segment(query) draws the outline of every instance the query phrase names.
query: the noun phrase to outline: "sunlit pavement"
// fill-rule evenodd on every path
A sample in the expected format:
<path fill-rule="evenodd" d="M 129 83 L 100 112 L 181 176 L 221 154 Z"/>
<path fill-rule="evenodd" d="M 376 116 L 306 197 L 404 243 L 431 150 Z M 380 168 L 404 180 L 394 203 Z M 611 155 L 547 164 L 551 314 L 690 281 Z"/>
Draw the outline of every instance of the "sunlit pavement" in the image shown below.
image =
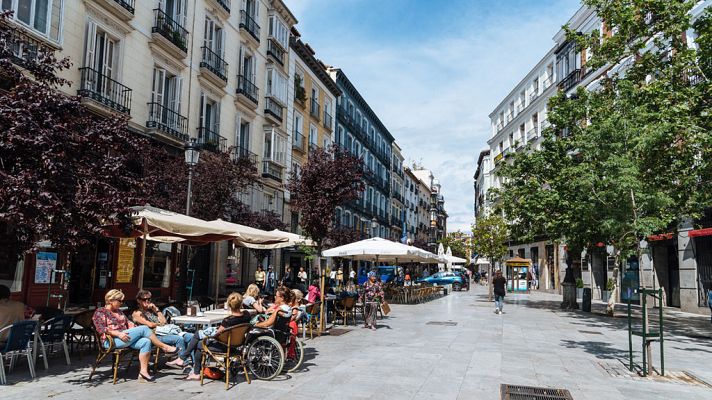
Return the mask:
<path fill-rule="evenodd" d="M 379 329 L 375 331 L 354 327 L 348 333 L 306 340 L 307 353 L 303 370 L 267 382 L 254 380 L 248 385 L 240 375 L 236 385 L 226 392 L 223 382 L 210 382 L 201 387 L 198 382 L 182 382 L 178 370 L 162 369 L 155 384 L 139 384 L 135 379 L 137 373 L 136 366 L 115 385 L 111 384 L 109 363 L 104 363 L 93 381 L 87 381 L 91 358 L 75 359 L 71 367 L 65 366 L 61 357 L 50 358 L 50 371 L 45 371 L 39 361 L 38 380 L 30 383 L 26 365 L 21 363 L 9 377 L 10 385 L 0 388 L 1 399 L 77 399 L 140 398 L 180 399 L 193 397 L 262 399 L 500 399 L 500 384 L 554 387 L 569 390 L 574 399 L 712 399 L 712 389 L 702 382 L 712 382 L 712 326 L 708 317 L 670 312 L 666 341 L 665 370 L 678 379 L 671 381 L 640 377 L 627 371 L 627 323 L 624 317 L 611 318 L 596 314 L 604 306 L 594 305 L 594 313 L 559 311 L 560 296 L 547 294 L 507 295 L 503 316 L 494 314 L 492 305 L 486 301 L 486 288 L 479 287 L 469 292 L 454 293 L 442 298 L 418 305 L 392 305 L 392 314 L 379 322 Z M 657 347 L 654 352 L 654 365 L 659 366 Z M 701 383 L 689 382 L 696 376 Z"/>

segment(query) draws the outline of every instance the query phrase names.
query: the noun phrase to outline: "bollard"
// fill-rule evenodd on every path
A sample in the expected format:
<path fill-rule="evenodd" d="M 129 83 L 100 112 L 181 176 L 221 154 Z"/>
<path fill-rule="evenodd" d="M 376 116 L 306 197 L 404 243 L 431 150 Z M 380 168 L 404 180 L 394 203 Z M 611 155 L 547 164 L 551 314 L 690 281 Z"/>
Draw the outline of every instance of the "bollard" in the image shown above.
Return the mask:
<path fill-rule="evenodd" d="M 582 305 L 582 310 L 586 312 L 591 312 L 592 290 L 591 288 L 584 288 L 583 290 Z"/>

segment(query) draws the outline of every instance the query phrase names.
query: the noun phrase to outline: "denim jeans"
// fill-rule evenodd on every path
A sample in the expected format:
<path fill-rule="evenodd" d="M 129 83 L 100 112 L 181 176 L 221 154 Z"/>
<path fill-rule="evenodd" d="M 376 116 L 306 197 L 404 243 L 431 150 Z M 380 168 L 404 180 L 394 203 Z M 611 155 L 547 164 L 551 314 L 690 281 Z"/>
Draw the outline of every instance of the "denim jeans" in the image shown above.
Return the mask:
<path fill-rule="evenodd" d="M 122 332 L 128 334 L 130 339 L 127 343 L 118 338 L 114 337 L 115 347 L 118 349 L 126 347 L 130 347 L 137 350 L 140 350 L 140 353 L 146 353 L 151 351 L 151 344 L 150 337 L 152 333 L 151 329 L 146 326 L 139 326 L 122 331 Z M 103 345 L 108 348 L 109 343 L 107 339 Z"/>
<path fill-rule="evenodd" d="M 503 308 L 503 304 L 504 296 L 495 294 L 495 307 L 499 310 L 501 311 Z"/>
<path fill-rule="evenodd" d="M 192 351 L 186 351 L 187 344 L 190 342 L 194 335 L 191 333 L 185 333 L 183 336 L 179 335 L 168 335 L 158 336 L 158 339 L 163 343 L 174 346 L 178 349 L 180 358 L 185 361 L 187 360 L 188 356 L 192 356 Z"/>

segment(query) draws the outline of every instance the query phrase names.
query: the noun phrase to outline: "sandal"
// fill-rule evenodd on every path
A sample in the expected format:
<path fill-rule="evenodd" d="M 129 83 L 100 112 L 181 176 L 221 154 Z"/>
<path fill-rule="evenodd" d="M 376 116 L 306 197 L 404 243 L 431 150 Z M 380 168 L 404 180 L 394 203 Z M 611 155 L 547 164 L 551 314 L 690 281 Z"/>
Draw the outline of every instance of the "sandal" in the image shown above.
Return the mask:
<path fill-rule="evenodd" d="M 188 381 L 199 381 L 200 379 L 200 375 L 195 375 L 191 373 L 192 374 L 190 374 L 183 378 L 183 380 Z"/>

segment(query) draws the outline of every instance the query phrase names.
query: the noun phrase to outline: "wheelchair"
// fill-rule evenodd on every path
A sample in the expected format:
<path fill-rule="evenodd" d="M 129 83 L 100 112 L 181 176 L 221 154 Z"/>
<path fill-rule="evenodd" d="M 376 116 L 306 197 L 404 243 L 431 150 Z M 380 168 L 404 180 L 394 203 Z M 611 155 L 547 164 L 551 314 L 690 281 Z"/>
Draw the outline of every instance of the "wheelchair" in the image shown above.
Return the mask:
<path fill-rule="evenodd" d="M 271 380 L 283 371 L 293 372 L 300 368 L 303 361 L 304 351 L 302 343 L 297 340 L 297 336 L 291 333 L 289 328 L 290 316 L 278 316 L 273 327 L 267 328 L 252 328 L 247 334 L 244 358 L 250 371 L 255 378 L 262 380 Z"/>

